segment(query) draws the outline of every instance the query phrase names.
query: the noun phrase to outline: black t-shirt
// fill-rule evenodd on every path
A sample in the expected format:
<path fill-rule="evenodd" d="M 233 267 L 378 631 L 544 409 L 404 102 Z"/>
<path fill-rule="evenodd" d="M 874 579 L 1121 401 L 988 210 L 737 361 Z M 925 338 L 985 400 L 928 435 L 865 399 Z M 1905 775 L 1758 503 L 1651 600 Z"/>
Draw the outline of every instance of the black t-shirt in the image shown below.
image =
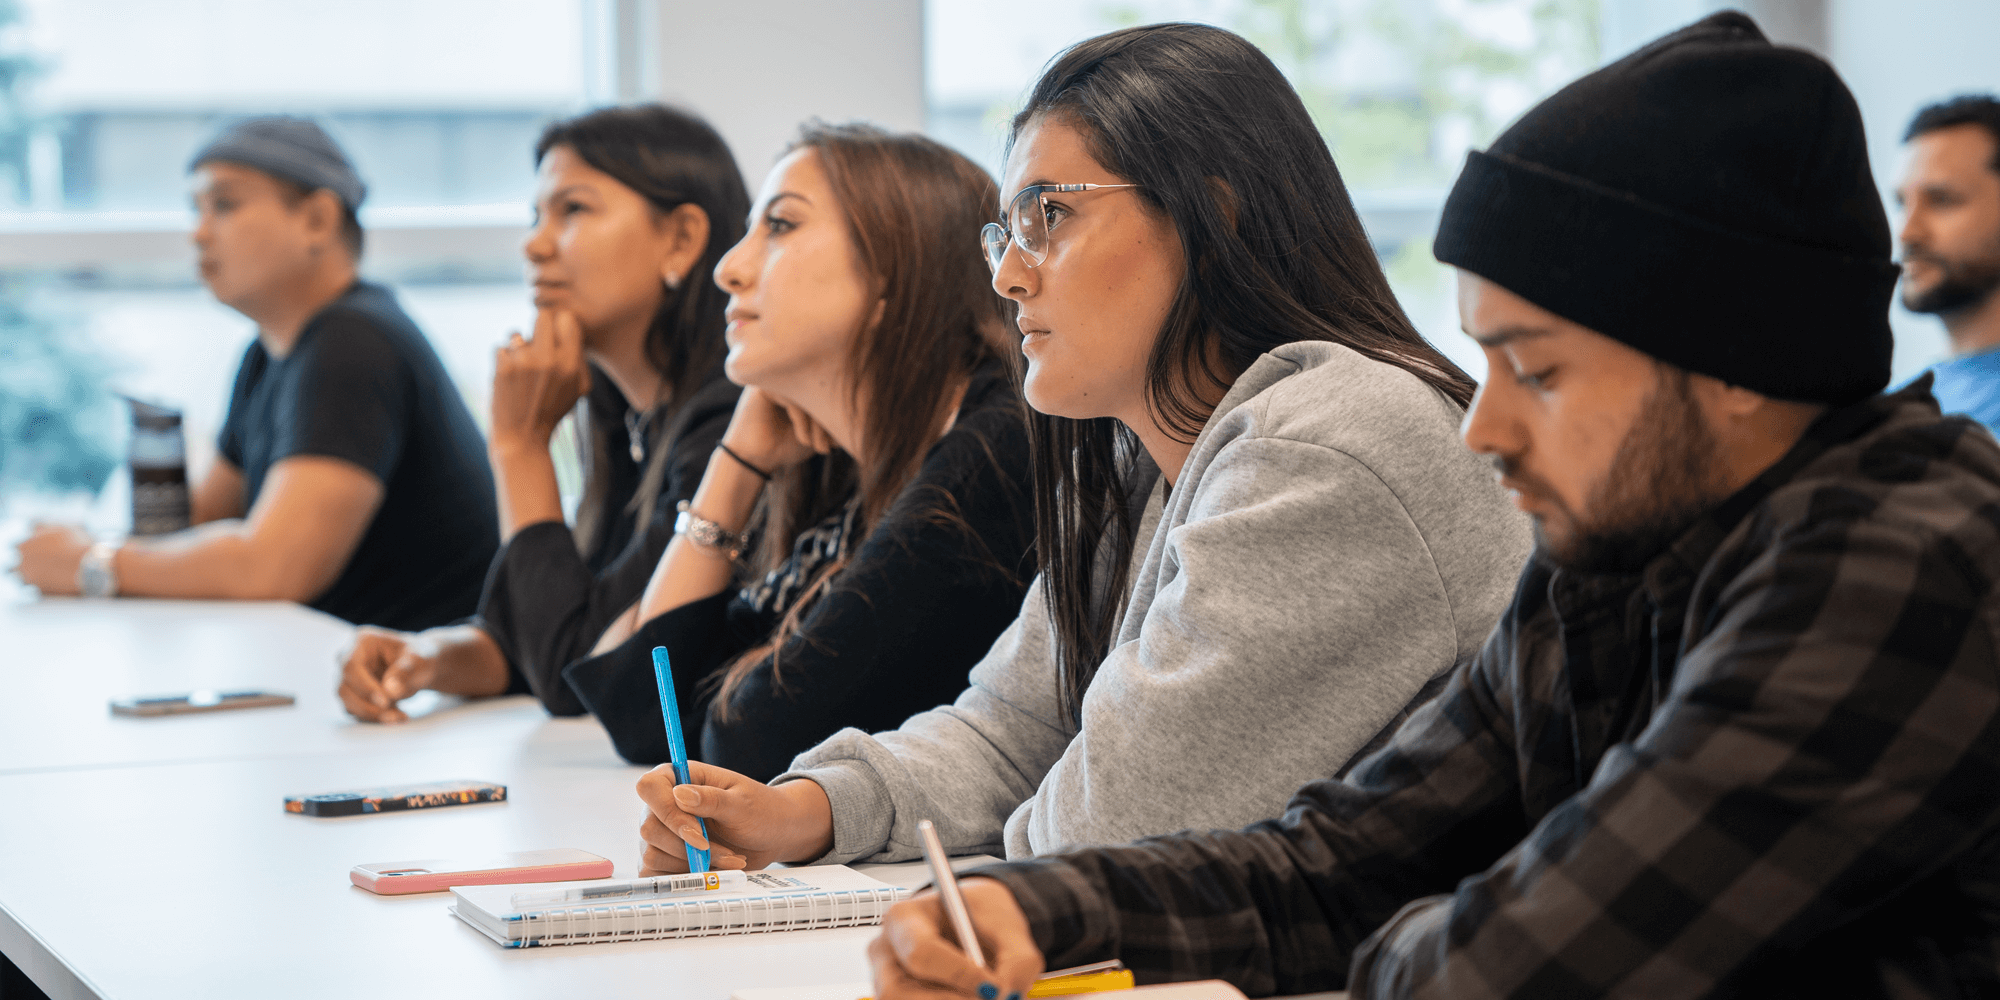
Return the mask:
<path fill-rule="evenodd" d="M 374 475 L 385 486 L 382 503 L 340 576 L 310 606 L 354 623 L 414 631 L 447 623 L 473 612 L 486 568 L 499 544 L 494 483 L 479 430 L 433 349 L 386 288 L 359 282 L 307 322 L 291 352 L 280 360 L 253 341 L 240 365 L 218 448 L 244 475 L 247 505 L 255 506 L 271 466 L 296 454 L 342 458 Z"/>

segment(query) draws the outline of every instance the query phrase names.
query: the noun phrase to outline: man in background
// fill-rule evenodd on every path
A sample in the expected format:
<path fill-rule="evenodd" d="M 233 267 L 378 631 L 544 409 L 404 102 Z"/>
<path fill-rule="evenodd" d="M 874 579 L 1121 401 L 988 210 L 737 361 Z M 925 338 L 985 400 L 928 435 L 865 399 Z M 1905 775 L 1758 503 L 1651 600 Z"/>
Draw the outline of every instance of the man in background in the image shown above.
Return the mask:
<path fill-rule="evenodd" d="M 1903 301 L 1911 311 L 1938 315 L 1945 325 L 1954 357 L 1935 366 L 1933 391 L 1944 413 L 1965 413 L 2000 434 L 2000 186 L 2000 101 L 1991 95 L 1968 95 L 1925 107 L 1907 129 L 1908 161 L 1896 196 L 1906 216 L 1900 236 L 1904 266 Z"/>
<path fill-rule="evenodd" d="M 292 600 L 354 622 L 415 631 L 471 614 L 499 537 L 494 488 L 480 433 L 433 349 L 386 289 L 357 279 L 363 236 L 356 213 L 366 188 L 339 147 L 314 122 L 273 116 L 243 121 L 224 131 L 190 161 L 201 278 L 217 299 L 255 322 L 258 330 L 239 367 L 215 462 L 191 493 L 191 529 L 155 538 L 97 542 L 76 527 L 41 525 L 20 547 L 19 575 L 46 594 Z"/>

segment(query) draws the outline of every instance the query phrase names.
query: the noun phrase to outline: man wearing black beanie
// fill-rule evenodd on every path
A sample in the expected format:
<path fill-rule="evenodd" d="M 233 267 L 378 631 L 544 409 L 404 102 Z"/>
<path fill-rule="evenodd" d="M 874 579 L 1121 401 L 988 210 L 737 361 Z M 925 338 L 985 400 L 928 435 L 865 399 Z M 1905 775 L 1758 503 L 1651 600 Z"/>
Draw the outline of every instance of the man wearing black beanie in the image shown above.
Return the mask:
<path fill-rule="evenodd" d="M 1305 785 L 1284 817 L 1231 833 L 1187 833 L 981 869 L 964 887 L 991 969 L 974 969 L 952 945 L 935 895 L 900 904 L 872 950 L 883 1000 L 916 995 L 924 982 L 964 992 L 1024 990 L 1035 969 L 1120 957 L 1146 980 L 1226 977 L 1252 995 L 1347 988 L 1357 997 L 2000 996 L 2000 538 L 2000 448 L 1968 419 L 1941 417 L 1925 381 L 1884 396 L 1891 342 L 1885 316 L 1896 274 L 1853 100 L 1830 67 L 1809 53 L 1771 46 L 1747 16 L 1723 12 L 1669 36 L 1563 89 L 1470 159 L 1445 209 L 1435 252 L 1459 270 L 1462 322 L 1487 353 L 1491 373 L 1463 427 L 1538 524 L 1540 545 L 1484 652 L 1349 776 Z"/>

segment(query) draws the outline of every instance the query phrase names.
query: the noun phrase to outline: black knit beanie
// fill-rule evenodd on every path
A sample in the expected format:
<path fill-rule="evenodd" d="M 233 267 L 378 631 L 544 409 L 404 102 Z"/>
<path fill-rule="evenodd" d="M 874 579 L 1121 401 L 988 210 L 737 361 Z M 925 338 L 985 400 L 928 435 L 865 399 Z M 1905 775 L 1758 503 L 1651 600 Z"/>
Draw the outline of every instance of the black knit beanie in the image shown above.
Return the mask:
<path fill-rule="evenodd" d="M 1675 366 L 1782 399 L 1845 405 L 1880 391 L 1888 381 L 1892 342 L 1887 310 L 1897 278 L 1887 221 L 1870 169 L 1858 107 L 1832 67 L 1807 51 L 1771 46 L 1750 18 L 1734 11 L 1715 14 L 1578 80 L 1526 113 L 1483 153 L 1472 152 L 1446 203 L 1434 247 L 1438 260 L 1479 275 L 1544 308 Z"/>

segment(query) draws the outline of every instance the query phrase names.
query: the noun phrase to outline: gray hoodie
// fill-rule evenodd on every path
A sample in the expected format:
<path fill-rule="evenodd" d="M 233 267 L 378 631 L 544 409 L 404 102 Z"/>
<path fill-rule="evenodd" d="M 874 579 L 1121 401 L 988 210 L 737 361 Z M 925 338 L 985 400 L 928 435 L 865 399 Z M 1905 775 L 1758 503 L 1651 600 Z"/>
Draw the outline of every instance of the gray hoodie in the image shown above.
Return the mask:
<path fill-rule="evenodd" d="M 1335 774 L 1433 678 L 1476 653 L 1508 600 L 1531 541 L 1527 519 L 1509 505 L 1486 463 L 1457 441 L 1458 407 L 1414 376 L 1331 342 L 1288 343 L 1261 357 L 1237 380 L 1200 434 L 1172 491 L 1156 482 L 1139 525 L 1128 599 L 1113 646 L 1084 695 L 1080 730 L 1060 711 L 1054 646 L 1040 579 L 1030 587 L 1019 616 L 971 672 L 970 686 L 954 704 L 913 716 L 897 730 L 872 735 L 847 728 L 801 756 L 774 783 L 803 778 L 820 783 L 832 803 L 836 844 L 820 863 L 906 860 L 920 856 L 916 822 L 931 818 L 952 854 L 1003 852 L 1013 858 L 1191 828 L 1235 828 L 1279 814 L 1300 784 Z"/>

